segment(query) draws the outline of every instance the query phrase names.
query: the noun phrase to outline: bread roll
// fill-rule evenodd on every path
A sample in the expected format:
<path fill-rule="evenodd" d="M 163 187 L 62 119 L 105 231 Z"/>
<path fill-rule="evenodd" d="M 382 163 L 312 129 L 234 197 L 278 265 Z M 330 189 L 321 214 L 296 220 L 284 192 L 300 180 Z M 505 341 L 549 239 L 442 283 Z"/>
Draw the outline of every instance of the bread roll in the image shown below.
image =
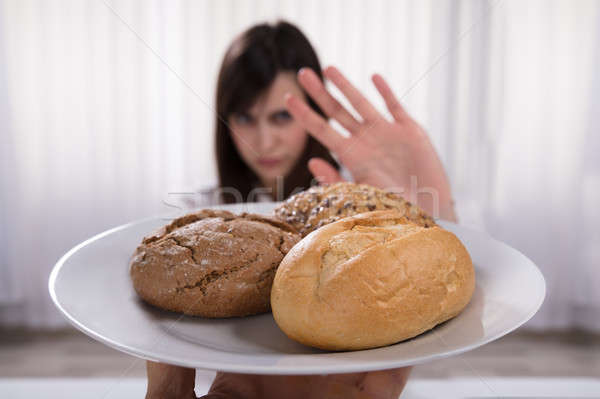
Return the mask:
<path fill-rule="evenodd" d="M 375 211 L 352 216 L 324 226 L 305 237 L 288 252 L 277 270 L 271 293 L 271 305 L 274 318 L 281 329 L 291 338 L 306 345 L 328 350 L 356 350 L 389 345 L 416 336 L 457 315 L 468 303 L 474 291 L 475 275 L 470 257 L 466 249 L 455 235 L 439 227 L 424 228 L 407 221 L 403 214 L 396 211 Z"/>
<path fill-rule="evenodd" d="M 285 254 L 301 238 L 291 226 L 272 218 L 250 214 L 236 215 L 226 211 L 204 210 L 177 219 L 143 240 L 132 258 L 130 272 L 134 287 L 139 296 L 149 303 L 166 310 L 208 317 L 224 317 L 243 316 L 266 312 L 270 310 L 270 291 L 275 271 Z"/>
<path fill-rule="evenodd" d="M 359 184 L 348 182 L 342 182 L 333 184 L 316 186 L 292 196 L 274 210 L 275 216 L 293 226 L 304 236 L 325 225 L 346 217 L 370 211 L 393 209 L 404 214 L 412 222 L 424 227 L 431 227 L 436 225 L 433 219 L 423 210 L 407 201 L 396 193 L 388 192 L 366 184 Z"/>

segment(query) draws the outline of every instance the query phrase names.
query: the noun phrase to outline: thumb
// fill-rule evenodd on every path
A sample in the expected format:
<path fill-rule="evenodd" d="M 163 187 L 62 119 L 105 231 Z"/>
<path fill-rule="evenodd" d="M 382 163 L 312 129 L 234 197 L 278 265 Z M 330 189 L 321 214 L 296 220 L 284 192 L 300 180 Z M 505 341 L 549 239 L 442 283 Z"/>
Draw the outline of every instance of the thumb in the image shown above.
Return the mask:
<path fill-rule="evenodd" d="M 326 161 L 320 158 L 311 158 L 308 163 L 308 167 L 310 171 L 320 184 L 329 184 L 344 181 L 337 170 L 331 165 Z"/>

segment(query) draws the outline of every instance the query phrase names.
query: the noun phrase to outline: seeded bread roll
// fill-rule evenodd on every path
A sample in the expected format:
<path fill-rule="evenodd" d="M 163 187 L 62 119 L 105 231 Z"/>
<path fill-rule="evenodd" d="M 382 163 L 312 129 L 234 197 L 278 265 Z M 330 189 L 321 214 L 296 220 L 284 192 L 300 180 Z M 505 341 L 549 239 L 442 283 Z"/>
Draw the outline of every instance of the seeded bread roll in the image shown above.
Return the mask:
<path fill-rule="evenodd" d="M 389 345 L 416 336 L 457 315 L 469 302 L 475 288 L 475 275 L 470 256 L 456 235 L 439 227 L 425 228 L 408 222 L 402 213 L 389 210 L 370 212 L 345 218 L 312 232 L 290 250 L 279 266 L 272 286 L 271 301 L 273 315 L 280 328 L 291 338 L 303 344 L 327 350 L 356 350 Z"/>
<path fill-rule="evenodd" d="M 342 182 L 329 185 L 314 186 L 291 197 L 274 210 L 274 214 L 279 218 L 295 227 L 304 236 L 325 225 L 345 217 L 367 212 L 379 210 L 394 209 L 402 213 L 410 221 L 424 227 L 436 226 L 435 221 L 420 208 L 403 199 L 400 195 L 382 190 L 366 184 L 357 184 L 349 182 Z"/>
<path fill-rule="evenodd" d="M 130 273 L 136 293 L 147 302 L 160 308 L 177 312 L 208 317 L 227 317 L 251 315 L 270 311 L 270 290 L 276 269 L 284 256 L 300 237 L 293 227 L 273 218 L 250 214 L 236 215 L 227 211 L 203 210 L 177 219 L 145 239 L 135 252 L 131 262 Z"/>

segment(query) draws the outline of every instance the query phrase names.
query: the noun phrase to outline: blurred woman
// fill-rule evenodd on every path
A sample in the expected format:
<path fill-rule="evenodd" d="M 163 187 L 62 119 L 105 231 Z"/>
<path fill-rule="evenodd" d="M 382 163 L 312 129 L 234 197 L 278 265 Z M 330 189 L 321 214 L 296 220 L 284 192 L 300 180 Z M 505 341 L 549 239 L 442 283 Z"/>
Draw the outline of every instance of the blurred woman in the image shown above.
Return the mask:
<path fill-rule="evenodd" d="M 322 80 L 321 67 L 315 51 L 307 39 L 297 27 L 285 22 L 280 22 L 275 25 L 262 24 L 252 27 L 235 39 L 227 51 L 219 72 L 216 94 L 215 146 L 219 184 L 219 202 L 253 202 L 261 198 L 283 200 L 293 192 L 301 191 L 311 186 L 312 176 L 307 167 L 309 159 L 316 157 L 325 159 L 337 168 L 339 167 L 327 149 L 308 133 L 289 113 L 286 107 L 284 95 L 289 92 L 306 101 L 315 112 L 324 116 L 320 108 L 305 95 L 296 78 L 298 71 L 305 66 L 317 72 L 317 76 Z"/>
<path fill-rule="evenodd" d="M 216 153 L 220 188 L 216 191 L 218 202 L 250 202 L 262 199 L 280 200 L 309 186 L 313 176 L 321 183 L 341 182 L 340 166 L 329 153 L 334 152 L 354 181 L 398 191 L 436 217 L 455 221 L 450 187 L 442 165 L 424 130 L 406 113 L 383 78 L 376 74 L 372 80 L 385 102 L 393 120 L 386 119 L 336 68 L 328 67 L 322 73 L 316 54 L 305 36 L 291 24 L 281 22 L 274 25 L 263 24 L 252 27 L 235 40 L 227 52 L 220 70 L 217 91 Z M 397 398 L 406 384 L 411 367 L 390 370 L 347 374 L 294 376 L 273 376 L 238 374 L 218 372 L 206 398 Z M 147 398 L 194 398 L 195 370 L 147 361 L 148 383 Z M 340 104 L 326 89 L 323 82 L 324 76 L 334 83 L 360 116 L 356 117 Z M 327 122 L 331 116 L 351 134 L 348 138 L 340 135 Z"/>

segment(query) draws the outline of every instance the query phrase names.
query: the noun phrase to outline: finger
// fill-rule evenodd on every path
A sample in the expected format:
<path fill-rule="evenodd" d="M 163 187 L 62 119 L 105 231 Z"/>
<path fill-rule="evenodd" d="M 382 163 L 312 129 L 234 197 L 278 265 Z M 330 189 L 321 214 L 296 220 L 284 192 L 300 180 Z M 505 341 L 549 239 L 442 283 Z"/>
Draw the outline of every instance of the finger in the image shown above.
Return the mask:
<path fill-rule="evenodd" d="M 324 70 L 325 76 L 332 81 L 350 102 L 359 114 L 363 117 L 364 121 L 373 121 L 381 116 L 377 111 L 360 91 L 353 86 L 337 68 L 333 67 L 329 67 Z"/>
<path fill-rule="evenodd" d="M 314 101 L 322 108 L 326 115 L 336 120 L 350 132 L 357 132 L 360 127 L 360 123 L 327 91 L 323 83 L 314 71 L 309 68 L 302 68 L 298 74 L 298 80 L 300 84 L 307 92 Z"/>
<path fill-rule="evenodd" d="M 336 169 L 330 164 L 326 161 L 320 158 L 311 158 L 308 163 L 308 167 L 310 171 L 320 184 L 330 184 L 344 181 L 344 180 Z"/>
<path fill-rule="evenodd" d="M 146 365 L 148 381 L 147 386 L 146 398 L 150 399 L 183 398 L 181 399 L 196 398 L 194 391 L 195 381 L 195 369 L 188 368 L 166 364 L 147 361 Z"/>
<path fill-rule="evenodd" d="M 291 115 L 315 138 L 331 151 L 335 153 L 339 151 L 347 140 L 333 129 L 322 116 L 318 114 L 303 101 L 288 93 L 285 97 L 286 106 Z"/>
<path fill-rule="evenodd" d="M 366 397 L 372 398 L 398 398 L 406 385 L 412 367 L 406 367 L 398 369 L 369 372 L 359 386 Z"/>
<path fill-rule="evenodd" d="M 372 76 L 372 80 L 378 91 L 383 98 L 389 111 L 394 119 L 399 122 L 400 122 L 410 117 L 408 115 L 395 96 L 393 92 L 387 83 L 381 75 L 377 74 Z"/>
<path fill-rule="evenodd" d="M 257 393 L 257 389 L 260 384 L 261 376 L 248 374 L 248 375 L 232 373 L 217 372 L 207 395 L 200 397 L 203 399 L 217 399 L 240 398 L 251 398 L 258 397 Z"/>

